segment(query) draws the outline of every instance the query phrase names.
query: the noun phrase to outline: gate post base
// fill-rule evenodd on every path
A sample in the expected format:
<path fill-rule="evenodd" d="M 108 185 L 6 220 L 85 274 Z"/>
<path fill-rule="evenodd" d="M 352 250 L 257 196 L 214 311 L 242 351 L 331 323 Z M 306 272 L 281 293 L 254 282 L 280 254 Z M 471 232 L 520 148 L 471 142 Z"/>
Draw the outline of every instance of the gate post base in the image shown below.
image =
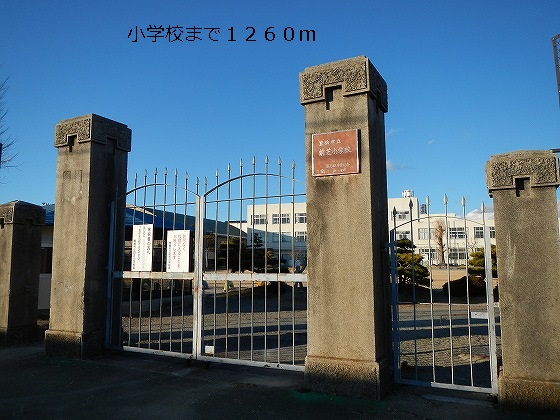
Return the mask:
<path fill-rule="evenodd" d="M 45 331 L 45 355 L 52 356 L 81 359 L 88 358 L 93 358 L 102 356 L 103 350 L 103 336 L 101 331 L 91 332 L 87 334 L 52 330 Z"/>
<path fill-rule="evenodd" d="M 499 379 L 499 402 L 504 405 L 510 405 L 521 406 L 529 408 L 546 409 L 552 409 L 556 411 L 560 411 L 560 382 L 550 381 L 539 381 L 528 379 L 507 377 L 502 374 Z"/>
<path fill-rule="evenodd" d="M 379 400 L 387 394 L 390 381 L 389 362 L 385 360 L 378 362 L 366 360 L 356 360 L 328 358 L 313 356 L 307 356 L 305 362 L 305 387 L 312 391 L 347 396 L 371 398 Z"/>

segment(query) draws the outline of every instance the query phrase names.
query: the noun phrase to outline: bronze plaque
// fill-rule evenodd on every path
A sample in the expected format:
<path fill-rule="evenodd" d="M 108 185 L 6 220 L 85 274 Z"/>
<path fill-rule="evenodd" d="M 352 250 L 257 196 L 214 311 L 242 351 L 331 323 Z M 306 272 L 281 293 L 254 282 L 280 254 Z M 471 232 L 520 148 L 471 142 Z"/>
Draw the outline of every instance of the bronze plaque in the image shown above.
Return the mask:
<path fill-rule="evenodd" d="M 358 129 L 345 130 L 327 133 L 312 134 L 312 176 L 327 176 L 359 173 Z"/>

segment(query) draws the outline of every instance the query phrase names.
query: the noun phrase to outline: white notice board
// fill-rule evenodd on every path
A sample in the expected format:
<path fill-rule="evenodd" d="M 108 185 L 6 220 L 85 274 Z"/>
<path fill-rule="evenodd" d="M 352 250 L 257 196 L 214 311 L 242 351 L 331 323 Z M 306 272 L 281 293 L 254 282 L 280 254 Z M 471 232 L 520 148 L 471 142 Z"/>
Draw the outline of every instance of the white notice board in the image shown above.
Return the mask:
<path fill-rule="evenodd" d="M 132 248 L 132 254 L 131 271 L 152 271 L 153 237 L 153 224 L 146 224 L 142 225 L 133 225 Z"/>
<path fill-rule="evenodd" d="M 171 230 L 167 232 L 167 272 L 190 272 L 190 230 Z"/>

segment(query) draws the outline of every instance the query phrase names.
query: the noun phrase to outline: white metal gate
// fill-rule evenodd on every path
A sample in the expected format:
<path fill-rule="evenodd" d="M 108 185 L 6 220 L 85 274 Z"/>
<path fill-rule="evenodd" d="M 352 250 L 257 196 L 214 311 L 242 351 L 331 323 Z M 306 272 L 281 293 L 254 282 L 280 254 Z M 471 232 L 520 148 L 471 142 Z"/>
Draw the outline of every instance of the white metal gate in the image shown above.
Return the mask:
<path fill-rule="evenodd" d="M 118 312 L 108 315 L 122 319 L 119 346 L 126 350 L 200 359 L 298 370 L 302 369 L 307 351 L 307 303 L 305 186 L 295 180 L 295 163 L 289 175 L 283 176 L 281 159 L 274 174 L 270 172 L 267 157 L 263 171 L 258 172 L 254 158 L 251 171 L 244 173 L 241 161 L 238 175 L 232 176 L 229 166 L 224 181 L 216 171 L 214 186 L 210 187 L 207 179 L 189 184 L 188 174 L 181 180 L 177 172 L 170 176 L 166 170 L 162 176 L 155 172 L 152 181 L 146 172 L 142 180 L 135 176 L 134 187 L 126 195 L 125 243 L 111 245 L 111 277 L 109 283 L 109 298 L 121 301 Z M 115 255 L 120 252 L 124 254 L 124 267 L 114 267 Z M 118 212 L 116 199 L 112 209 L 113 217 Z M 115 225 L 110 229 L 114 239 Z M 115 323 L 108 319 L 108 328 Z"/>
<path fill-rule="evenodd" d="M 465 210 L 465 200 L 462 198 L 463 216 L 459 217 L 448 213 L 447 200 L 445 196 L 445 214 L 430 215 L 429 199 L 417 218 L 413 218 L 413 200 L 408 211 L 392 210 L 393 227 L 390 233 L 390 243 L 392 290 L 394 379 L 398 383 L 465 390 L 497 394 L 498 353 L 500 349 L 499 336 L 499 305 L 494 303 L 494 283 L 492 272 L 490 229 L 486 225 L 483 205 L 480 221 L 469 220 L 469 230 Z M 467 261 L 470 240 L 471 248 L 473 235 L 483 240 L 485 277 L 477 278 L 469 273 Z M 433 263 L 440 258 L 436 249 L 438 240 L 445 250 L 445 266 L 438 267 Z M 464 255 L 451 255 L 453 242 L 464 242 Z M 432 230 L 436 224 L 441 224 L 442 238 L 438 239 Z M 434 278 L 437 271 L 445 276 L 443 287 Z M 453 257 L 464 258 L 464 264 L 453 265 Z M 415 237 L 421 234 L 424 241 L 415 241 Z M 418 242 L 423 242 L 425 248 L 419 249 Z M 426 254 L 420 259 L 421 252 Z"/>

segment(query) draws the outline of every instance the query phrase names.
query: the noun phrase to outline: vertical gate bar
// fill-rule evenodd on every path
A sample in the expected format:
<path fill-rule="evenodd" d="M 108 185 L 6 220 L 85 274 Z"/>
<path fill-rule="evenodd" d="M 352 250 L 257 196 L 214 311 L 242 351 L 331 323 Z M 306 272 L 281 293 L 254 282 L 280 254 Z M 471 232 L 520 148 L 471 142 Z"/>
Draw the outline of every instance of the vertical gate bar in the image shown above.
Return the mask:
<path fill-rule="evenodd" d="M 129 296 L 129 301 L 128 322 L 128 329 L 127 346 L 131 346 L 132 324 L 132 294 L 133 284 L 133 280 L 131 277 L 130 281 Z M 121 345 L 123 344 L 123 340 L 121 337 L 121 341 L 118 343 Z M 123 281 L 124 283 L 124 278 Z"/>
<path fill-rule="evenodd" d="M 204 342 L 204 323 L 203 304 L 202 297 L 203 255 L 204 251 L 203 247 L 204 225 L 206 200 L 206 195 L 196 195 L 196 219 L 195 235 L 194 280 L 195 284 L 193 288 L 193 337 L 192 344 L 193 348 L 192 352 L 198 359 L 203 352 Z"/>
<path fill-rule="evenodd" d="M 208 181 L 207 177 L 204 177 L 204 199 L 205 203 L 202 207 L 203 215 L 199 216 L 202 218 L 201 222 L 198 218 L 199 210 L 195 209 L 197 216 L 197 228 L 200 228 L 200 234 L 204 239 L 205 231 L 206 215 L 208 208 L 207 204 L 208 198 Z M 207 339 L 205 334 L 206 328 L 204 310 L 204 292 L 203 290 L 201 299 L 200 314 L 201 318 L 200 323 L 201 338 L 198 341 L 201 347 L 199 354 L 206 353 L 206 343 Z M 213 348 L 215 348 L 216 342 L 216 324 L 217 320 L 216 315 L 216 307 L 217 303 L 216 288 L 217 280 L 213 279 L 213 293 L 212 297 L 213 301 L 213 306 L 212 323 L 213 333 L 211 338 Z M 214 272 L 217 272 L 217 267 L 218 225 L 218 208 L 216 203 L 216 208 L 214 226 Z M 196 197 L 200 196 L 199 190 L 200 182 L 198 176 L 196 179 Z M 215 177 L 216 185 L 218 185 L 219 175 L 218 169 L 216 169 Z M 204 279 L 205 267 L 201 267 L 202 282 Z M 217 201 L 218 195 L 217 188 L 215 192 Z"/>
<path fill-rule="evenodd" d="M 215 210 L 214 233 L 214 272 L 217 273 L 218 249 L 219 245 L 218 240 L 218 229 L 219 207 L 219 189 L 216 187 L 215 192 L 216 199 L 215 200 Z M 212 343 L 215 349 L 216 344 L 217 326 L 217 279 L 213 279 L 213 336 Z M 218 186 L 219 184 L 219 171 L 220 170 L 216 169 L 215 178 L 215 185 Z"/>
<path fill-rule="evenodd" d="M 429 280 L 430 304 L 431 337 L 432 359 L 432 381 L 435 382 L 436 380 L 436 373 L 435 350 L 434 311 L 433 288 L 433 277 L 432 254 L 431 242 L 432 232 L 430 214 L 430 199 L 428 195 L 426 198 L 427 221 L 428 223 L 428 245 L 429 267 L 429 271 L 430 275 Z"/>
<path fill-rule="evenodd" d="M 142 217 L 142 224 L 145 224 L 145 218 L 147 206 L 147 179 L 148 173 L 146 169 L 144 172 L 144 182 L 142 190 L 143 190 L 143 198 Z"/>
<path fill-rule="evenodd" d="M 268 199 L 269 201 L 268 194 L 269 172 L 268 167 L 269 161 L 268 156 L 266 156 L 265 163 L 265 213 L 266 217 L 265 232 L 265 242 L 264 246 L 265 250 L 264 255 L 264 272 L 267 273 L 268 272 L 267 268 L 268 264 L 267 262 L 268 252 L 267 242 L 268 234 Z M 268 361 L 267 352 L 267 345 L 268 331 L 267 327 L 268 323 L 267 296 L 267 290 L 268 282 L 265 281 L 264 302 L 264 361 L 267 362 Z"/>
<path fill-rule="evenodd" d="M 467 308 L 467 317 L 468 335 L 469 357 L 470 374 L 471 386 L 474 386 L 474 380 L 472 352 L 472 340 L 471 317 L 471 312 L 470 293 L 469 284 L 468 261 L 467 257 L 468 241 L 467 223 L 466 216 L 466 200 L 464 195 L 461 200 L 462 210 L 463 213 L 464 229 L 465 261 L 465 267 Z"/>
<path fill-rule="evenodd" d="M 152 219 L 154 227 L 152 234 L 152 240 L 154 239 L 155 228 L 156 224 L 156 209 L 157 187 L 157 178 L 158 172 L 157 167 L 154 172 L 153 198 L 152 215 Z M 150 278 L 151 285 L 150 292 L 150 328 L 153 320 L 152 306 L 154 297 L 153 299 L 154 279 Z M 161 329 L 159 329 L 158 340 L 158 349 L 160 349 L 161 343 Z M 155 244 L 152 242 L 152 247 L 155 248 Z"/>
<path fill-rule="evenodd" d="M 114 295 L 113 290 L 114 264 L 115 242 L 115 207 L 118 197 L 118 188 L 116 189 L 114 202 L 113 200 L 110 205 L 109 230 L 109 249 L 107 273 L 106 308 L 105 344 L 107 346 L 111 345 L 112 326 L 114 317 L 113 308 Z M 122 297 L 119 303 L 119 308 L 122 304 Z"/>
<path fill-rule="evenodd" d="M 297 271 L 296 270 L 295 261 L 295 243 L 294 245 L 295 237 L 295 170 L 296 166 L 295 161 L 292 161 L 291 184 L 291 197 L 292 209 L 291 213 L 292 217 L 291 224 L 291 230 L 292 234 L 291 243 L 291 259 L 293 272 Z M 295 365 L 295 298 L 295 282 L 292 282 L 292 303 L 291 307 L 292 311 L 292 364 Z"/>
<path fill-rule="evenodd" d="M 143 190 L 143 196 L 142 219 L 142 224 L 145 224 L 145 218 L 147 207 L 146 208 L 147 202 L 147 179 L 148 173 L 146 169 L 144 172 L 144 182 L 142 190 Z M 144 279 L 140 278 L 140 298 L 139 323 L 138 338 L 138 342 L 137 346 L 141 348 L 142 319 L 142 313 L 141 308 L 142 308 L 143 286 L 143 280 Z"/>
<path fill-rule="evenodd" d="M 183 215 L 183 225 L 185 229 L 187 226 L 187 217 L 188 197 L 188 186 L 189 176 L 188 172 L 185 172 L 185 181 L 184 194 Z"/>
<path fill-rule="evenodd" d="M 180 350 L 182 354 L 184 351 L 183 347 L 184 343 L 184 337 L 185 315 L 184 311 L 185 305 L 185 300 L 184 302 L 185 292 L 185 282 L 188 280 L 182 279 L 181 284 L 181 321 L 180 344 Z M 187 211 L 188 191 L 188 172 L 186 172 L 185 175 L 184 201 L 183 210 L 183 226 L 186 230 L 187 225 L 186 220 Z M 194 234 L 196 235 L 196 226 Z M 193 300 L 194 302 L 194 295 Z M 193 269 L 194 272 L 194 266 Z"/>
<path fill-rule="evenodd" d="M 164 270 L 164 265 L 165 235 L 166 213 L 167 175 L 167 169 L 166 167 L 164 172 L 163 193 L 162 220 L 161 248 L 161 262 L 160 271 L 163 272 Z M 160 340 L 159 349 L 161 349 L 161 344 L 163 328 L 163 295 L 164 281 L 162 278 L 160 281 L 160 317 L 159 334 Z"/>
<path fill-rule="evenodd" d="M 118 197 L 120 193 L 123 205 L 122 210 L 124 214 L 121 220 L 123 224 L 121 227 L 122 230 L 121 235 L 121 239 L 118 245 L 118 249 L 120 264 L 119 271 L 121 272 L 120 276 L 120 302 L 115 306 L 118 312 L 116 315 L 119 322 L 118 340 L 119 346 L 122 346 L 123 342 L 122 313 L 123 315 L 122 301 L 124 297 L 124 279 L 122 272 L 124 270 L 125 256 L 126 226 L 126 199 L 127 195 L 125 186 L 125 191 L 123 192 L 116 191 L 115 209 L 114 226 L 116 226 L 118 210 Z M 114 239 L 114 243 L 116 243 L 117 230 L 115 228 Z M 114 261 L 113 263 L 113 273 L 114 271 Z M 127 180 L 127 187 L 128 185 L 128 178 Z"/>
<path fill-rule="evenodd" d="M 484 258 L 487 302 L 488 322 L 489 348 L 490 365 L 491 387 L 494 393 L 498 393 L 498 376 L 497 351 L 494 304 L 493 285 L 492 260 L 491 253 L 491 240 L 489 227 L 486 227 L 484 202 L 482 205 L 483 226 L 484 240 Z"/>
<path fill-rule="evenodd" d="M 175 290 L 175 279 L 169 279 L 168 283 L 170 298 L 170 307 L 169 338 L 169 351 L 172 351 L 173 335 L 173 324 L 174 316 L 173 305 Z M 173 194 L 173 210 L 171 230 L 176 230 L 176 223 L 177 201 L 177 170 L 176 168 L 174 173 Z M 164 243 L 166 251 L 167 251 L 167 239 Z M 161 264 L 165 266 L 167 263 L 167 252 L 166 253 L 166 259 L 165 264 Z M 183 231 L 187 227 L 183 226 Z"/>
<path fill-rule="evenodd" d="M 278 239 L 279 243 L 278 260 L 278 273 L 280 274 L 281 270 L 282 250 L 282 237 L 283 233 L 282 228 L 282 181 L 281 172 L 282 162 L 279 156 L 278 161 L 278 181 L 279 211 L 279 232 Z M 281 287 L 282 285 L 280 281 L 278 281 L 277 286 L 277 360 L 280 364 L 280 342 L 281 336 L 280 332 L 281 328 L 281 324 L 280 320 L 281 314 Z"/>
<path fill-rule="evenodd" d="M 240 186 L 240 190 L 239 205 L 240 209 L 239 226 L 239 248 L 238 252 L 239 264 L 239 273 L 243 272 L 242 271 L 242 242 L 243 212 L 243 162 L 244 161 L 240 160 L 240 176 L 239 180 Z M 242 358 L 241 357 L 241 294 L 242 282 L 240 278 L 239 282 L 238 305 L 238 338 L 237 336 L 238 344 L 238 359 Z"/>
<path fill-rule="evenodd" d="M 176 168 L 174 172 L 173 197 L 173 212 L 172 229 L 177 229 L 177 223 L 176 219 L 177 211 L 177 194 L 178 182 L 177 184 L 178 178 L 178 171 Z M 186 224 L 183 224 L 183 229 L 186 229 Z"/>
<path fill-rule="evenodd" d="M 152 303 L 153 295 L 152 297 L 153 285 L 153 280 L 150 276 L 149 282 L 150 286 L 149 289 L 149 301 L 148 324 L 148 348 L 152 349 L 152 342 L 151 344 L 152 334 Z M 157 169 L 156 167 L 154 174 L 153 197 L 154 206 L 155 208 L 155 198 L 156 196 L 155 185 L 157 181 Z M 154 216 L 155 212 L 153 207 L 152 210 L 152 222 L 155 227 L 155 218 Z"/>
<path fill-rule="evenodd" d="M 413 311 L 413 321 L 414 343 L 414 359 L 415 379 L 418 380 L 418 350 L 417 313 L 416 284 L 415 272 L 414 249 L 414 240 L 413 217 L 413 203 L 411 198 L 409 201 L 410 223 L 410 231 L 411 253 L 411 264 L 412 268 L 411 272 L 412 280 L 412 289 Z"/>
<path fill-rule="evenodd" d="M 180 285 L 181 283 L 181 290 L 180 288 L 181 298 L 181 313 L 180 317 L 181 319 L 180 326 L 181 324 L 179 338 L 180 342 L 179 345 L 179 349 L 181 353 L 184 353 L 184 325 L 185 325 L 184 321 L 185 315 L 184 316 L 185 296 L 185 282 L 188 280 L 182 279 Z M 193 353 L 192 351 L 191 349 L 191 353 Z M 193 301 L 194 303 L 194 298 Z"/>
<path fill-rule="evenodd" d="M 393 319 L 393 369 L 395 382 L 398 382 L 401 376 L 400 363 L 400 333 L 399 308 L 398 285 L 397 272 L 396 249 L 396 217 L 397 211 L 394 207 L 392 211 L 393 228 L 390 232 L 390 248 L 391 252 L 390 257 L 391 267 L 390 265 L 391 278 L 392 292 L 391 296 L 393 309 L 392 313 Z"/>
<path fill-rule="evenodd" d="M 252 202 L 251 229 L 251 271 L 254 272 L 255 270 L 255 257 L 254 253 L 255 249 L 254 242 L 255 244 L 255 233 L 254 229 L 255 213 L 255 208 L 256 200 L 255 202 L 256 192 L 256 158 L 254 155 L 252 161 L 252 166 L 253 170 L 251 178 L 252 182 Z M 254 359 L 254 281 L 252 278 L 251 285 L 251 303 L 250 326 L 250 360 L 253 361 Z"/>
<path fill-rule="evenodd" d="M 446 194 L 444 194 L 445 220 L 445 232 L 446 236 L 447 256 L 447 260 L 446 264 L 447 268 L 448 292 L 448 306 L 449 328 L 450 350 L 451 383 L 454 384 L 454 372 L 453 349 L 453 335 L 452 314 L 451 291 L 450 256 L 450 238 L 449 231 L 448 208 L 448 198 Z"/>
<path fill-rule="evenodd" d="M 158 280 L 160 290 L 159 309 L 159 318 L 158 339 L 158 348 L 160 351 L 162 347 L 163 329 L 163 316 L 162 312 L 163 306 L 163 292 L 164 282 L 163 278 Z"/>
<path fill-rule="evenodd" d="M 139 291 L 140 298 L 139 299 L 138 323 L 138 332 L 137 347 L 141 347 L 142 339 L 141 340 L 142 328 L 142 309 L 143 305 L 142 286 L 142 279 L 138 279 L 140 280 L 139 285 L 140 290 Z"/>
<path fill-rule="evenodd" d="M 227 184 L 228 188 L 227 193 L 227 214 L 226 237 L 226 261 L 225 300 L 225 345 L 225 357 L 228 358 L 229 330 L 229 279 L 228 275 L 230 268 L 230 237 L 229 222 L 230 218 L 231 182 L 231 167 L 228 162 L 227 171 Z"/>
<path fill-rule="evenodd" d="M 132 318 L 132 295 L 134 282 L 132 281 L 135 279 L 130 278 L 129 299 L 129 307 L 128 330 L 128 338 L 127 345 L 130 346 L 131 344 L 132 326 L 131 322 Z M 134 183 L 133 203 L 132 218 L 132 230 L 134 225 L 136 217 L 137 201 L 137 189 L 138 173 L 135 174 Z M 125 211 L 126 213 L 126 197 L 125 200 Z"/>

